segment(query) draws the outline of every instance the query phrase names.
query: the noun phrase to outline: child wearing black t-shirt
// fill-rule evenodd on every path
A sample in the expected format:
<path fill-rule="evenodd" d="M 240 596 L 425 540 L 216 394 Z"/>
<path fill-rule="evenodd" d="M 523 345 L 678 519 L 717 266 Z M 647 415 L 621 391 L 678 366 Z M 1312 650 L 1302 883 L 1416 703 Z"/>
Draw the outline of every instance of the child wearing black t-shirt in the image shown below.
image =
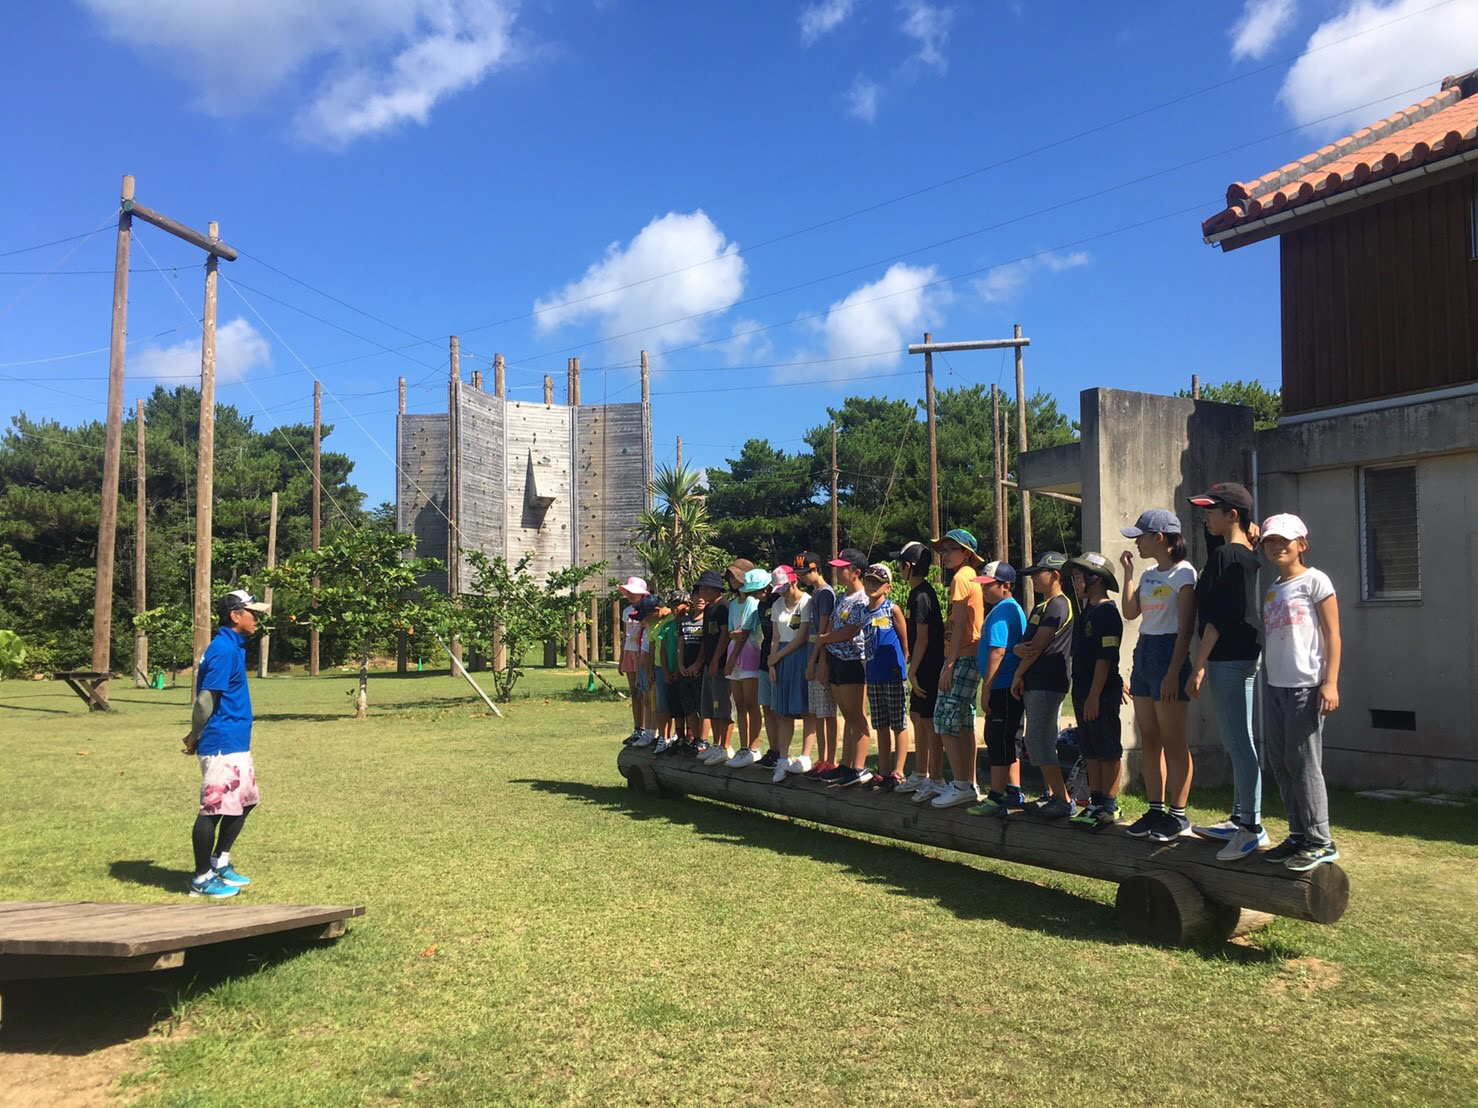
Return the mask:
<path fill-rule="evenodd" d="M 1086 764 L 1090 793 L 1088 804 L 1072 817 L 1073 824 L 1092 831 L 1119 822 L 1118 797 L 1123 755 L 1120 716 L 1124 685 L 1119 670 L 1123 620 L 1108 592 L 1119 590 L 1111 562 L 1101 553 L 1090 551 L 1068 561 L 1073 584 L 1083 603 L 1074 625 L 1072 651 L 1072 697 L 1079 745 Z"/>

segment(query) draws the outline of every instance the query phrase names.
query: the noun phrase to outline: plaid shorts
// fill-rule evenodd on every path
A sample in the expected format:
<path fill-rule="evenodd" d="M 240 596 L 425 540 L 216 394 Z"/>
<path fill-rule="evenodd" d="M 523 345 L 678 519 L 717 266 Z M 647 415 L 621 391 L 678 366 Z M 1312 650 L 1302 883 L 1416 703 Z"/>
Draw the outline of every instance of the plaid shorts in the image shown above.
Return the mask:
<path fill-rule="evenodd" d="M 828 682 L 811 680 L 807 682 L 807 714 L 820 718 L 835 718 L 837 714 L 836 702 Z"/>
<path fill-rule="evenodd" d="M 896 732 L 904 730 L 906 724 L 905 701 L 905 686 L 901 681 L 887 683 L 867 683 L 866 690 L 872 727 L 876 729 L 889 729 Z"/>
<path fill-rule="evenodd" d="M 968 655 L 958 658 L 954 664 L 952 684 L 947 692 L 941 692 L 937 698 L 934 714 L 934 725 L 938 735 L 957 735 L 968 729 L 973 731 L 975 720 L 975 702 L 980 676 L 975 657 Z"/>

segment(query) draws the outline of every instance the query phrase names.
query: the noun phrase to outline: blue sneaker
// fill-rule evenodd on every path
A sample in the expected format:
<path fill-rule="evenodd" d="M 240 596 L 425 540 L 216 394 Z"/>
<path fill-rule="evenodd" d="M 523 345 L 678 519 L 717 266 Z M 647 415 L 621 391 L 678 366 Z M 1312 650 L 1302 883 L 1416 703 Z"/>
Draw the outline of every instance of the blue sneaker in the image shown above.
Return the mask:
<path fill-rule="evenodd" d="M 201 878 L 192 878 L 189 884 L 189 896 L 202 896 L 214 899 L 225 899 L 239 894 L 241 890 L 237 887 L 224 882 L 213 872 Z"/>
<path fill-rule="evenodd" d="M 252 879 L 237 872 L 231 864 L 229 863 L 212 871 L 214 876 L 223 883 L 239 888 L 244 888 L 252 883 Z"/>

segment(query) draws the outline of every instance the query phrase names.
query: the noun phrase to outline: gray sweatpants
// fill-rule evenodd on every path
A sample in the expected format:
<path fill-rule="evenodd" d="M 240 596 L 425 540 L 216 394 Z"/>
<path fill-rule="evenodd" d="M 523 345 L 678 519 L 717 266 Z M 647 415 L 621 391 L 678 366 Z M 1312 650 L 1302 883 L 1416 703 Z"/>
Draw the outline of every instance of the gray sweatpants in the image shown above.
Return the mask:
<path fill-rule="evenodd" d="M 1290 688 L 1267 686 L 1265 713 L 1266 731 L 1265 742 L 1266 756 L 1279 788 L 1289 825 L 1290 834 L 1312 844 L 1325 844 L 1332 841 L 1329 823 L 1327 790 L 1322 772 L 1322 733 L 1323 715 L 1319 711 L 1319 687 Z"/>

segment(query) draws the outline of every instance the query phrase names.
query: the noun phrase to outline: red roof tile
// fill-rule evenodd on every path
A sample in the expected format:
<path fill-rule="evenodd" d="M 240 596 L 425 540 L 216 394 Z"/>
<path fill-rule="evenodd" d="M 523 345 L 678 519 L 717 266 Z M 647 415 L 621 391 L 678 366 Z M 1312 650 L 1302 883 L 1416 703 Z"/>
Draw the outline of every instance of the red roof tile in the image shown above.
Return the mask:
<path fill-rule="evenodd" d="M 1227 188 L 1227 208 L 1203 222 L 1203 233 L 1208 237 L 1274 214 L 1343 193 L 1370 183 L 1478 147 L 1478 70 L 1444 80 L 1439 93 L 1248 183 L 1236 182 Z"/>

